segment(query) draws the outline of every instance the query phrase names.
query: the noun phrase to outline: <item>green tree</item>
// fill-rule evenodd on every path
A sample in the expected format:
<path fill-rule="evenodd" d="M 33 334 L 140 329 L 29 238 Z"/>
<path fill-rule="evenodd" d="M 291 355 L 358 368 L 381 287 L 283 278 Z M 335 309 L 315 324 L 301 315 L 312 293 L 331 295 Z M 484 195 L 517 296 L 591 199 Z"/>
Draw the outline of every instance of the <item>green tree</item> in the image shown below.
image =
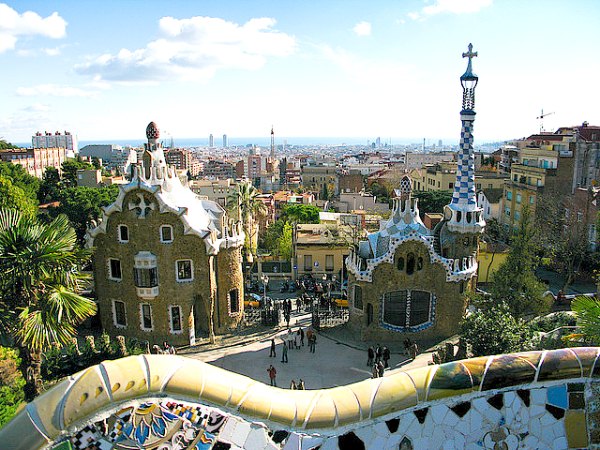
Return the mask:
<path fill-rule="evenodd" d="M 22 189 L 25 194 L 33 203 L 37 205 L 37 196 L 41 182 L 38 178 L 30 175 L 27 172 L 21 165 L 1 162 L 0 165 L 0 176 L 10 179 L 13 185 Z"/>
<path fill-rule="evenodd" d="M 86 231 L 93 221 L 98 221 L 102 214 L 102 207 L 109 205 L 115 201 L 118 195 L 119 190 L 117 185 L 112 185 L 101 188 L 79 187 L 71 187 L 59 191 L 57 200 L 61 203 L 58 207 L 52 210 L 52 215 L 56 216 L 60 214 L 67 216 L 76 233 L 77 238 L 80 244 L 83 245 Z"/>
<path fill-rule="evenodd" d="M 227 208 L 231 214 L 237 217 L 242 223 L 246 237 L 244 248 L 246 255 L 254 254 L 256 250 L 255 245 L 258 229 L 254 221 L 260 216 L 266 214 L 266 205 L 257 197 L 261 194 L 250 182 L 241 182 L 237 184 L 237 189 L 229 195 L 227 202 Z"/>
<path fill-rule="evenodd" d="M 11 149 L 18 149 L 19 147 L 13 144 L 2 139 L 0 139 L 0 150 Z"/>
<path fill-rule="evenodd" d="M 77 187 L 77 170 L 84 169 L 93 169 L 94 166 L 79 159 L 69 159 L 63 162 L 61 167 L 62 171 L 62 180 L 64 187 Z"/>
<path fill-rule="evenodd" d="M 464 318 L 460 326 L 460 336 L 469 345 L 474 356 L 479 356 L 500 354 L 520 351 L 524 349 L 531 336 L 531 332 L 523 320 L 513 317 L 507 305 L 500 303 L 488 309 L 480 309 Z"/>
<path fill-rule="evenodd" d="M 283 227 L 282 233 L 280 238 L 278 241 L 278 245 L 279 255 L 282 259 L 287 260 L 291 260 L 292 254 L 292 225 L 286 222 Z"/>
<path fill-rule="evenodd" d="M 29 401 L 39 393 L 41 358 L 42 352 L 54 343 L 67 344 L 76 334 L 76 326 L 96 311 L 95 302 L 78 294 L 84 277 L 78 269 L 89 260 L 90 251 L 78 248 L 75 233 L 65 216 L 60 216 L 48 224 L 42 224 L 37 219 L 13 210 L 1 210 L 0 215 L 0 328 L 4 334 L 13 338 L 22 361 L 21 369 L 26 382 L 26 396 Z"/>
<path fill-rule="evenodd" d="M 452 191 L 439 190 L 441 191 L 422 191 L 412 192 L 412 197 L 418 199 L 418 205 L 421 217 L 423 217 L 425 213 L 442 213 L 444 206 L 449 204 L 452 198 Z"/>
<path fill-rule="evenodd" d="M 58 201 L 60 191 L 62 188 L 61 177 L 59 172 L 56 168 L 52 167 L 47 167 L 44 173 L 38 194 L 38 198 L 41 203 L 45 203 L 54 201 Z"/>
<path fill-rule="evenodd" d="M 24 389 L 25 382 L 23 377 L 19 370 L 21 362 L 15 349 L 4 347 L 0 347 L 0 427 L 4 426 L 7 422 L 11 420 L 24 400 Z"/>
<path fill-rule="evenodd" d="M 522 317 L 529 314 L 536 315 L 547 312 L 550 308 L 549 300 L 543 297 L 545 287 L 535 276 L 536 261 L 534 239 L 535 229 L 530 223 L 530 217 L 528 209 L 524 208 L 522 212 L 522 219 L 512 234 L 510 251 L 505 261 L 493 275 L 493 284 L 490 292 L 493 299 L 497 302 L 505 302 L 511 313 L 517 317 Z"/>
<path fill-rule="evenodd" d="M 320 214 L 320 209 L 314 205 L 294 204 L 289 204 L 284 206 L 280 215 L 280 219 L 286 222 L 300 224 L 320 223 L 319 212 Z"/>
<path fill-rule="evenodd" d="M 600 301 L 596 298 L 584 296 L 578 296 L 572 301 L 571 306 L 572 310 L 575 311 L 577 318 L 577 323 L 581 328 L 583 337 L 586 342 L 591 345 L 600 345 Z"/>
<path fill-rule="evenodd" d="M 10 179 L 0 175 L 0 209 L 12 209 L 20 211 L 26 215 L 34 216 L 37 210 L 37 206 L 25 193 L 20 187 L 14 185 Z"/>

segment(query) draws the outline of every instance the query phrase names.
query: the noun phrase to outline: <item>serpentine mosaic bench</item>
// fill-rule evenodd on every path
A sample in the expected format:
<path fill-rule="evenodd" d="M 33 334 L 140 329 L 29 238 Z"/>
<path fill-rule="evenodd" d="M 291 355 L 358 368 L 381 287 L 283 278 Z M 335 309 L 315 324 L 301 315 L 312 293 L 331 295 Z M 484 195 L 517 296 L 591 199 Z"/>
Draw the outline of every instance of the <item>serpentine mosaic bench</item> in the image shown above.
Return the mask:
<path fill-rule="evenodd" d="M 483 357 L 392 373 L 387 376 L 329 389 L 294 391 L 272 387 L 246 377 L 195 360 L 173 355 L 144 355 L 109 361 L 87 369 L 63 381 L 31 403 L 0 431 L 0 448 L 20 450 L 47 449 L 58 450 L 81 449 L 179 449 L 352 450 L 369 449 L 600 448 L 600 348 L 574 348 Z"/>

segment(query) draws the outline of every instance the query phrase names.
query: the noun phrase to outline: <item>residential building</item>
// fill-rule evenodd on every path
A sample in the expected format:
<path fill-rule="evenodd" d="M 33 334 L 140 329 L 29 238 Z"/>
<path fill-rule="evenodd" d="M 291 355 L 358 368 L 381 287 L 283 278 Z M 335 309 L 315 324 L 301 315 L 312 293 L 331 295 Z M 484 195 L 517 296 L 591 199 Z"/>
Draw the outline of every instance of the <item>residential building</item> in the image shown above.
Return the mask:
<path fill-rule="evenodd" d="M 215 202 L 201 199 L 183 184 L 173 168 L 166 164 L 156 125 L 152 121 L 146 129 L 147 141 L 141 163 L 135 166 L 132 182 L 119 187 L 119 195 L 114 203 L 105 208 L 99 225 L 89 230 L 86 237 L 88 246 L 94 248 L 93 263 L 95 290 L 101 322 L 104 330 L 111 336 L 121 335 L 135 338 L 159 345 L 166 341 L 173 345 L 194 345 L 197 338 L 228 332 L 236 328 L 242 318 L 244 305 L 243 279 L 241 263 L 241 249 L 244 239 L 241 223 L 230 219 L 223 208 Z"/>
<path fill-rule="evenodd" d="M 28 174 L 42 179 L 47 167 L 53 167 L 60 171 L 62 164 L 66 159 L 66 149 L 62 148 L 46 148 L 12 149 L 0 150 L 0 160 L 14 164 L 19 164 L 26 170 Z"/>
<path fill-rule="evenodd" d="M 166 163 L 169 165 L 174 167 L 179 170 L 185 170 L 193 177 L 197 176 L 202 170 L 202 163 L 197 159 L 195 154 L 190 149 L 170 148 L 165 153 Z"/>
<path fill-rule="evenodd" d="M 485 221 L 493 219 L 500 221 L 501 217 L 501 212 L 503 192 L 504 192 L 502 188 L 493 188 L 491 189 L 482 189 L 477 192 L 477 199 L 478 205 L 482 208 Z"/>
<path fill-rule="evenodd" d="M 232 179 L 214 179 L 212 180 L 206 179 L 200 180 L 190 180 L 189 185 L 190 189 L 201 198 L 218 203 L 221 207 L 225 208 L 229 197 L 237 191 L 237 183 Z"/>
<path fill-rule="evenodd" d="M 78 145 L 77 138 L 68 131 L 64 131 L 64 134 L 57 130 L 54 134 L 49 132 L 37 132 L 32 137 L 32 148 L 64 148 L 67 157 L 74 157 L 77 152 L 78 154 Z"/>
<path fill-rule="evenodd" d="M 214 179 L 236 179 L 236 171 L 234 167 L 230 162 L 226 161 L 211 159 L 203 163 L 203 168 L 202 175 L 207 178 Z"/>
<path fill-rule="evenodd" d="M 326 165 L 322 164 L 320 165 L 307 165 L 302 167 L 301 171 L 302 183 L 305 188 L 311 190 L 316 193 L 321 193 L 326 185 L 329 191 L 335 195 L 339 194 L 339 187 L 338 170 L 335 165 Z"/>

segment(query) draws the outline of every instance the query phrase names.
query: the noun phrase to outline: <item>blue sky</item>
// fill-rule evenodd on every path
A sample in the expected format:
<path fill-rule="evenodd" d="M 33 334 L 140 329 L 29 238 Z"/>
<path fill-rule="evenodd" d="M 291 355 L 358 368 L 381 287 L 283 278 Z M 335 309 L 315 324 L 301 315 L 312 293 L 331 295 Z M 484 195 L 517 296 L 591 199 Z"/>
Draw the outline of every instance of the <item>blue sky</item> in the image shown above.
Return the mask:
<path fill-rule="evenodd" d="M 0 63 L 3 68 L 0 89 L 0 137 L 15 142 L 27 142 L 35 131 L 71 130 L 81 140 L 143 138 L 146 124 L 151 120 L 174 139 L 223 135 L 252 137 L 268 135 L 273 124 L 278 139 L 295 136 L 333 136 L 417 140 L 423 139 L 458 141 L 460 130 L 461 89 L 459 79 L 467 64 L 461 56 L 470 41 L 479 55 L 474 61 L 474 70 L 480 78 L 476 96 L 475 140 L 481 142 L 522 137 L 540 130 L 539 111 L 554 112 L 543 121 L 547 131 L 585 121 L 600 126 L 600 90 L 598 84 L 600 69 L 600 1 L 517 0 L 231 1 L 32 1 L 22 0 L 0 3 Z"/>

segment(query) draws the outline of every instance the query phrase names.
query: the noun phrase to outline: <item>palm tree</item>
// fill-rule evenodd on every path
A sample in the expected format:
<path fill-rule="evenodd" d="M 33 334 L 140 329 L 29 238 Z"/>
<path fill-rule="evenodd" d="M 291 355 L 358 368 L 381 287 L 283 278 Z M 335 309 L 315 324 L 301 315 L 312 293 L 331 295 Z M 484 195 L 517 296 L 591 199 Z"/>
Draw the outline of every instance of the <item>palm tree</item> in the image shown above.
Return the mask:
<path fill-rule="evenodd" d="M 572 310 L 575 311 L 577 318 L 577 323 L 581 328 L 581 333 L 572 335 L 569 337 L 575 340 L 583 338 L 586 343 L 593 345 L 600 345 L 600 301 L 596 298 L 584 296 L 578 296 L 572 301 L 571 306 Z"/>
<path fill-rule="evenodd" d="M 237 217 L 237 220 L 242 222 L 246 236 L 244 250 L 247 258 L 255 252 L 256 247 L 255 240 L 255 236 L 257 232 L 257 226 L 255 226 L 255 219 L 266 214 L 267 210 L 266 205 L 257 197 L 260 195 L 257 189 L 249 182 L 241 182 L 237 184 L 237 189 L 228 196 L 227 207 L 231 214 Z"/>
<path fill-rule="evenodd" d="M 14 210 L 0 210 L 0 331 L 17 346 L 22 360 L 22 370 L 26 383 L 25 389 L 26 397 L 30 400 L 40 392 L 40 373 L 42 352 L 54 343 L 68 344 L 76 334 L 76 326 L 96 312 L 96 304 L 91 300 L 80 296 L 81 284 L 85 277 L 78 269 L 89 259 L 90 252 L 77 247 L 76 234 L 65 216 L 59 216 L 53 221 L 47 224 L 40 222 L 34 217 L 24 215 Z"/>

